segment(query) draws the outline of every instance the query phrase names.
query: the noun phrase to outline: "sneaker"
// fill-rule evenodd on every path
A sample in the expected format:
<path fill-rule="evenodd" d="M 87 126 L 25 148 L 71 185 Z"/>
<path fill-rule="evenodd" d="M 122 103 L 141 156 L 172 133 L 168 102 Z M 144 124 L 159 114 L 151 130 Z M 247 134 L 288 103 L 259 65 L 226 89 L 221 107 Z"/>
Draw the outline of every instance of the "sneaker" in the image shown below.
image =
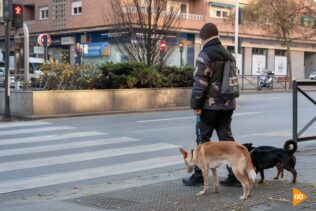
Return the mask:
<path fill-rule="evenodd" d="M 185 186 L 195 186 L 203 184 L 204 180 L 203 182 L 203 176 L 199 175 L 197 175 L 193 174 L 192 176 L 187 178 L 183 178 L 182 181 Z"/>
<path fill-rule="evenodd" d="M 228 177 L 224 180 L 220 181 L 220 183 L 222 186 L 235 187 L 240 187 L 242 186 L 240 182 L 234 177 Z"/>

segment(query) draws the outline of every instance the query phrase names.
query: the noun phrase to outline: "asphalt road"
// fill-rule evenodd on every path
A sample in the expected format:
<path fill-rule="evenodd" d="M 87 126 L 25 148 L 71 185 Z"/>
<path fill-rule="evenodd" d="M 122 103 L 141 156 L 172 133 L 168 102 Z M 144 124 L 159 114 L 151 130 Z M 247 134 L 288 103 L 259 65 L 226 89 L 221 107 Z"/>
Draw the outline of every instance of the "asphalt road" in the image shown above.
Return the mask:
<path fill-rule="evenodd" d="M 21 199 L 31 196 L 36 196 L 72 190 L 85 191 L 85 187 L 96 187 L 106 183 L 107 184 L 124 182 L 143 177 L 153 177 L 185 168 L 177 147 L 182 146 L 188 149 L 193 148 L 195 143 L 195 118 L 191 110 L 181 111 L 160 112 L 83 117 L 7 123 L 0 123 L 0 203 Z M 268 145 L 282 147 L 286 140 L 291 139 L 292 131 L 292 93 L 261 93 L 259 94 L 244 94 L 238 100 L 238 107 L 234 113 L 232 129 L 235 139 L 242 143 L 251 142 L 255 145 Z M 303 97 L 299 96 L 299 129 L 316 116 L 316 110 L 314 105 Z M 316 123 L 303 135 L 316 135 Z M 315 144 L 315 142 L 305 142 L 298 145 Z M 217 141 L 216 133 L 211 140 Z M 316 92 L 311 95 L 315 98 Z"/>

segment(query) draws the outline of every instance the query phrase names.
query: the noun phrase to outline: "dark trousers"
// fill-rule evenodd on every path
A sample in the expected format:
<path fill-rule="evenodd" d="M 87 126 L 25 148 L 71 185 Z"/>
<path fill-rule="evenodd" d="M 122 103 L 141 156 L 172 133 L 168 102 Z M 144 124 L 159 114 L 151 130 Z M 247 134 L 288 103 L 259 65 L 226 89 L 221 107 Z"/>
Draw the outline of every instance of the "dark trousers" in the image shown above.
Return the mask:
<path fill-rule="evenodd" d="M 200 119 L 201 119 L 200 124 L 200 135 L 202 140 L 201 141 L 203 143 L 208 142 L 212 136 L 214 130 L 215 130 L 219 139 L 219 141 L 234 141 L 231 130 L 231 124 L 233 112 L 233 110 L 203 110 Z M 230 176 L 234 177 L 233 173 L 231 169 L 231 168 L 226 167 L 228 168 L 228 176 Z M 196 167 L 195 170 L 195 174 L 201 175 L 201 171 L 200 169 Z M 200 144 L 200 140 L 197 138 L 196 143 Z M 198 127 L 196 127 L 196 131 L 198 135 Z"/>

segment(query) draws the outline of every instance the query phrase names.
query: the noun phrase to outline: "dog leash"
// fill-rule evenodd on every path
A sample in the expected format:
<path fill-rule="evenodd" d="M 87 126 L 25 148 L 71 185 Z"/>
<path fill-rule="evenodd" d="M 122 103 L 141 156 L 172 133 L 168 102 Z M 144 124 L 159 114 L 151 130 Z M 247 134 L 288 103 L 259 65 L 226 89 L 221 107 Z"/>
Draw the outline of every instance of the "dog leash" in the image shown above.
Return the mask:
<path fill-rule="evenodd" d="M 201 144 L 202 143 L 202 139 L 200 126 L 201 118 L 200 120 L 200 115 L 196 115 L 196 126 L 197 140 L 198 144 Z"/>

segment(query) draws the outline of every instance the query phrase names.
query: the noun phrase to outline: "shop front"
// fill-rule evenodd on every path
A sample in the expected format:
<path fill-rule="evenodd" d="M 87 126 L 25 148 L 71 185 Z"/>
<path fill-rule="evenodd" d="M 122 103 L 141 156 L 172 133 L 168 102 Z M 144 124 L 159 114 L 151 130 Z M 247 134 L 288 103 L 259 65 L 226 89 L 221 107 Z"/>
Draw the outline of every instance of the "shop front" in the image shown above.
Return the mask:
<path fill-rule="evenodd" d="M 50 47 L 48 49 L 49 60 L 52 62 L 62 63 L 69 64 L 75 64 L 75 40 L 73 36 L 67 36 L 63 37 L 52 37 L 52 43 Z"/>

